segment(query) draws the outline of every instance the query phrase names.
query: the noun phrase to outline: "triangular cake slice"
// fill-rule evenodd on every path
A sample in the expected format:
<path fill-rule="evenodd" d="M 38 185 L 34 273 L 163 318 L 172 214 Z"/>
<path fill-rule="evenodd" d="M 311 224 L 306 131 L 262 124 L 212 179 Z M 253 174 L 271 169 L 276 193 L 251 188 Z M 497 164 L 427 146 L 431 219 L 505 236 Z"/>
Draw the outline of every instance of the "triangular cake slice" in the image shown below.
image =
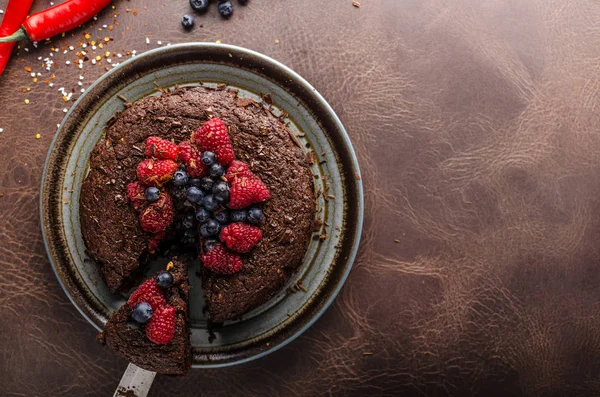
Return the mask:
<path fill-rule="evenodd" d="M 188 316 L 188 297 L 189 287 L 186 264 L 173 258 L 162 275 L 148 280 L 132 293 L 127 303 L 111 315 L 103 331 L 97 336 L 100 342 L 110 347 L 120 355 L 139 367 L 162 374 L 183 375 L 190 369 L 192 360 Z"/>

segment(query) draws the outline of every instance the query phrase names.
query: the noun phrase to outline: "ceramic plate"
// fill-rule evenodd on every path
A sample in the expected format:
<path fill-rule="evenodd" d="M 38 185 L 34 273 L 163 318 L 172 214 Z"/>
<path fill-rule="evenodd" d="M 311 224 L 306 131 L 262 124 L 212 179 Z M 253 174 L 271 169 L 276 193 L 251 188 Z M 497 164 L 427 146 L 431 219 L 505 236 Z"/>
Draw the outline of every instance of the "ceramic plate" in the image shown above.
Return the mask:
<path fill-rule="evenodd" d="M 132 102 L 150 95 L 158 95 L 160 89 L 191 85 L 225 85 L 238 89 L 241 95 L 260 101 L 267 93 L 272 100 L 274 112 L 288 114 L 289 127 L 304 148 L 313 148 L 317 158 L 312 168 L 318 192 L 322 192 L 324 183 L 330 184 L 328 200 L 318 195 L 318 218 L 330 225 L 326 240 L 312 240 L 301 267 L 284 288 L 268 302 L 237 320 L 225 323 L 210 339 L 202 309 L 203 303 L 201 286 L 193 265 L 189 275 L 192 288 L 190 300 L 191 337 L 195 367 L 215 367 L 243 362 L 260 357 L 287 344 L 314 323 L 336 296 L 349 273 L 359 244 L 363 214 L 363 196 L 359 167 L 350 141 L 340 121 L 331 108 L 316 90 L 289 68 L 259 53 L 233 46 L 205 43 L 194 43 L 169 46 L 149 51 L 114 68 L 95 83 L 82 95 L 65 117 L 51 146 L 46 162 L 41 186 L 42 196 L 40 208 L 43 235 L 49 258 L 59 281 L 72 302 L 94 327 L 101 330 L 109 313 L 124 303 L 124 297 L 110 292 L 101 279 L 96 265 L 86 254 L 80 230 L 79 199 L 82 182 L 85 178 L 91 151 L 103 134 L 103 128 L 109 119 L 124 108 L 123 96 Z M 164 266 L 164 262 L 156 261 L 149 268 Z"/>

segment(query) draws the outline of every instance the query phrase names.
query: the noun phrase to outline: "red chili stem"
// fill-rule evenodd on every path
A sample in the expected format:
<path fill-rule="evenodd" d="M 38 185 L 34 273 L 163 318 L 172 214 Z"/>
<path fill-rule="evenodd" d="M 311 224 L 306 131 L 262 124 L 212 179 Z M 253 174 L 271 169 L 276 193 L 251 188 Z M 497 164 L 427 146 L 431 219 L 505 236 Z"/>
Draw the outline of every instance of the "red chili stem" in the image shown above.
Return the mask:
<path fill-rule="evenodd" d="M 73 29 L 86 22 L 98 13 L 109 4 L 112 0 L 69 0 L 67 1 L 35 14 L 30 17 L 23 23 L 23 27 L 31 40 L 36 41 L 40 41 Z"/>
<path fill-rule="evenodd" d="M 0 28 L 0 37 L 2 37 L 10 34 L 17 30 L 25 20 L 32 4 L 34 0 L 9 0 Z M 0 43 L 0 76 L 1 76 L 10 58 L 10 56 L 14 47 L 15 43 Z"/>

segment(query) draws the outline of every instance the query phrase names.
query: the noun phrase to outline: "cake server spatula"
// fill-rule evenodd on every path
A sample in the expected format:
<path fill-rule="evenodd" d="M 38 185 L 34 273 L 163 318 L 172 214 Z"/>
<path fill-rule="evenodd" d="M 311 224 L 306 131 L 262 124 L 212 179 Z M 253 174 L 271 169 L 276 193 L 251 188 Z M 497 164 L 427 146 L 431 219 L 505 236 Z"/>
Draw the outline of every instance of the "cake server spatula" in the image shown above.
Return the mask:
<path fill-rule="evenodd" d="M 113 396 L 114 397 L 146 397 L 156 375 L 156 372 L 148 371 L 130 363 L 126 369 L 118 386 Z"/>

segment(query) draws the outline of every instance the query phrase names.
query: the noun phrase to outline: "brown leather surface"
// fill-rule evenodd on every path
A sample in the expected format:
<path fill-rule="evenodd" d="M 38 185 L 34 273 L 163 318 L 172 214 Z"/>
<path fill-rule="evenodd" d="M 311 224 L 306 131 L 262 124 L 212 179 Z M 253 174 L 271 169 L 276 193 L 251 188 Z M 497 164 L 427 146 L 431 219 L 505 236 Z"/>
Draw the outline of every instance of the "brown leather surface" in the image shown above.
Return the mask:
<path fill-rule="evenodd" d="M 179 26 L 180 15 L 188 11 L 187 0 L 116 0 L 119 25 L 113 30 L 109 51 L 146 50 L 168 42 L 219 40 L 263 52 L 297 70 L 325 96 L 344 122 L 360 158 L 366 195 L 364 240 L 354 270 L 334 306 L 302 337 L 268 357 L 232 368 L 193 371 L 184 378 L 158 377 L 150 395 L 171 397 L 188 395 L 495 396 L 600 395 L 600 154 L 600 3 L 595 0 L 418 0 L 362 0 L 358 9 L 348 0 L 253 0 L 226 22 L 217 17 L 215 4 L 207 16 L 198 16 L 196 29 L 186 34 Z M 42 71 L 38 56 L 47 57 L 47 48 L 29 50 L 10 63 L 11 74 L 0 79 L 0 242 L 0 396 L 110 396 L 127 363 L 94 341 L 95 331 L 72 306 L 55 279 L 42 245 L 38 215 L 38 186 L 46 153 L 65 106 L 56 90 L 77 88 L 79 70 L 63 63 L 74 55 L 57 53 L 54 88 L 32 83 L 23 66 Z M 103 67 L 85 65 L 85 87 L 102 74 Z M 104 11 L 95 29 L 113 19 Z M 49 1 L 36 0 L 36 10 L 47 6 Z M 68 36 L 52 44 L 77 42 Z M 137 17 L 123 9 L 137 7 Z M 27 96 L 17 89 L 33 87 Z"/>

